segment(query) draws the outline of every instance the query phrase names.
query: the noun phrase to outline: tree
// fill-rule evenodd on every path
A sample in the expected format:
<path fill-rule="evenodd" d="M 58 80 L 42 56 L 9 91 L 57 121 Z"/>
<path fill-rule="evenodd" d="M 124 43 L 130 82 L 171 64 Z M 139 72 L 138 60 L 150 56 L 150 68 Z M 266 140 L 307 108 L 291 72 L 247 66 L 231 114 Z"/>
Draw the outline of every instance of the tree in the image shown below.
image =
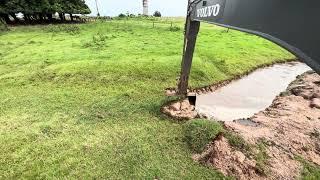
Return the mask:
<path fill-rule="evenodd" d="M 14 7 L 12 7 L 12 3 L 8 2 L 8 0 L 3 0 L 1 1 L 0 2 L 0 16 L 6 23 L 10 23 L 10 21 L 9 14 L 13 12 L 11 11 L 14 11 Z"/>
<path fill-rule="evenodd" d="M 160 11 L 155 11 L 153 15 L 155 17 L 161 17 L 161 15 Z"/>
<path fill-rule="evenodd" d="M 10 19 L 9 16 L 11 16 L 17 21 L 19 20 L 15 14 L 20 12 L 24 14 L 25 21 L 29 22 L 34 21 L 43 21 L 47 20 L 52 21 L 52 14 L 58 12 L 62 21 L 65 20 L 65 14 L 69 13 L 72 20 L 72 14 L 87 14 L 91 13 L 90 8 L 86 5 L 84 0 L 0 0 L 0 17 L 4 19 L 8 23 L 10 23 Z"/>
<path fill-rule="evenodd" d="M 122 13 L 118 15 L 119 18 L 123 18 L 127 16 L 126 15 Z"/>

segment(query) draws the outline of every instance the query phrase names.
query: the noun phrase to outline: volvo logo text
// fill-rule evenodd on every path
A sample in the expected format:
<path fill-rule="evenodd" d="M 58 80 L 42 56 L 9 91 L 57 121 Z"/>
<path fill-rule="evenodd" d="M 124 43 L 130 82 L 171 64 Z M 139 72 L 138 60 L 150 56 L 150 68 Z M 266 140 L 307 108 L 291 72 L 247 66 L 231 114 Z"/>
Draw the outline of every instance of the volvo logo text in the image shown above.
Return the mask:
<path fill-rule="evenodd" d="M 218 15 L 220 11 L 220 4 L 215 4 L 217 5 L 214 5 L 202 8 L 197 10 L 197 17 L 201 18 L 205 17 L 209 17 L 214 16 L 214 17 L 218 16 Z"/>

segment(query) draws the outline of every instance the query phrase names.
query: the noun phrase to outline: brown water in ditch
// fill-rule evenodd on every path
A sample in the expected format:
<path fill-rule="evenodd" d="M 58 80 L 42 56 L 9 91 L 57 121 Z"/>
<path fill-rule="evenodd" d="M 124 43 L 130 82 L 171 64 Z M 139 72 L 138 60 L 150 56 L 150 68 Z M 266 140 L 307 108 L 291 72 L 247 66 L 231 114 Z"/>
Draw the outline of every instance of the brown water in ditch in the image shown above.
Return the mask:
<path fill-rule="evenodd" d="M 270 106 L 275 97 L 285 90 L 290 83 L 295 80 L 296 76 L 310 70 L 308 66 L 299 62 L 294 62 L 292 63 L 278 64 L 265 68 L 257 70 L 247 76 L 235 81 L 224 87 L 223 87 L 212 93 L 200 95 L 197 96 L 196 110 L 197 110 L 199 114 L 205 115 L 211 119 L 214 119 L 220 121 L 230 121 L 248 118 Z"/>

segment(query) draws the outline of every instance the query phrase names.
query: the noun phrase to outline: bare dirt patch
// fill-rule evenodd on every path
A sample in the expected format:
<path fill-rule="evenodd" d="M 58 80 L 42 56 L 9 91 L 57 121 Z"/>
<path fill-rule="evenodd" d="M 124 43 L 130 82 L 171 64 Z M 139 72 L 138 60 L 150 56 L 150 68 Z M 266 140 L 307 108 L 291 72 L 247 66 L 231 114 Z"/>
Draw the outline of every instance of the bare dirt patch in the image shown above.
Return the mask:
<path fill-rule="evenodd" d="M 296 157 L 301 157 L 306 160 L 315 164 L 320 165 L 320 94 L 320 76 L 313 72 L 308 72 L 300 76 L 293 82 L 289 85 L 288 89 L 275 99 L 270 107 L 265 110 L 258 113 L 249 119 L 257 126 L 251 126 L 237 122 L 225 122 L 226 128 L 240 135 L 248 143 L 255 146 L 259 143 L 264 142 L 267 159 L 265 163 L 266 173 L 264 174 L 259 173 L 256 159 L 252 157 L 244 156 L 245 152 L 241 152 L 230 146 L 228 142 L 224 137 L 220 137 L 214 140 L 207 150 L 200 155 L 195 155 L 194 159 L 207 165 L 215 167 L 226 175 L 234 176 L 238 179 L 298 179 L 302 170 L 302 164 L 298 161 Z M 259 150 L 254 149 L 255 154 L 259 154 Z"/>
<path fill-rule="evenodd" d="M 196 118 L 198 115 L 198 114 L 195 110 L 195 106 L 191 104 L 190 103 L 188 99 L 184 99 L 186 100 L 172 102 L 168 105 L 164 106 L 161 111 L 167 115 L 173 118 L 178 119 L 184 120 L 184 119 L 188 120 Z"/>
<path fill-rule="evenodd" d="M 192 157 L 196 161 L 206 165 L 206 166 L 213 167 L 221 171 L 224 175 L 229 176 L 234 176 L 238 179 L 244 180 L 249 179 L 265 179 L 265 177 L 260 174 L 256 166 L 256 161 L 246 157 L 244 153 L 235 149 L 235 148 L 231 147 L 227 139 L 220 134 L 208 147 L 202 154 L 197 154 Z"/>

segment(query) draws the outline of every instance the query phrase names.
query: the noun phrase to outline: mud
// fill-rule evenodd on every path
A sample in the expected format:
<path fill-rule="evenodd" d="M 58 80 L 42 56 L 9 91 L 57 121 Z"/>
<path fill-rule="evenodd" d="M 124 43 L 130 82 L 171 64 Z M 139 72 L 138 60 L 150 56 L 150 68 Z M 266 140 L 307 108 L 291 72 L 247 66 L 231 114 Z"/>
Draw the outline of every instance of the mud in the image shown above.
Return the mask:
<path fill-rule="evenodd" d="M 197 100 L 196 109 L 199 113 L 207 116 L 211 119 L 221 121 L 231 121 L 243 118 L 248 118 L 256 113 L 265 109 L 270 106 L 274 98 L 287 88 L 290 83 L 298 76 L 311 69 L 303 63 L 295 62 L 293 63 L 287 63 L 274 65 L 274 66 L 257 70 L 245 77 L 217 90 L 215 92 L 196 96 Z"/>
<path fill-rule="evenodd" d="M 273 77 L 274 76 L 278 77 L 280 75 L 278 71 L 282 69 L 288 69 L 295 72 L 295 69 L 300 72 L 302 69 L 302 74 L 305 65 L 300 65 L 303 64 L 295 60 L 289 60 L 289 62 L 285 63 L 276 62 L 272 64 L 259 66 L 251 71 L 246 72 L 242 75 L 237 76 L 230 80 L 222 81 L 210 86 L 194 89 L 188 89 L 188 96 L 194 96 L 200 95 L 205 96 L 210 93 L 215 93 L 220 90 L 226 87 L 230 84 L 237 82 L 240 78 L 244 77 L 246 78 L 251 75 L 254 76 L 253 72 L 258 71 L 262 71 L 258 69 L 262 67 L 262 70 L 269 69 L 274 73 Z M 197 117 L 206 118 L 211 118 L 214 116 L 211 116 L 212 109 L 200 108 L 190 104 L 185 106 L 181 110 L 181 103 L 189 103 L 184 100 L 180 100 L 180 102 L 176 101 L 170 102 L 162 107 L 161 111 L 168 116 L 178 120 L 187 120 L 192 119 Z M 170 88 L 165 91 L 166 96 L 177 96 L 175 88 Z M 276 94 L 268 97 L 269 104 L 263 106 L 266 107 L 270 104 L 273 98 Z M 248 117 L 254 113 L 260 110 L 254 109 L 249 112 L 251 112 Z M 284 90 L 288 83 L 283 83 L 283 88 Z M 257 83 L 258 86 L 262 84 L 261 83 Z M 226 114 L 233 114 L 231 113 L 223 113 Z M 232 117 L 227 120 L 232 120 Z M 245 88 L 245 92 L 247 88 L 245 85 Z M 223 120 L 218 118 L 213 118 L 216 119 Z M 230 98 L 231 102 L 232 100 L 231 96 Z M 294 76 L 291 78 L 294 79 Z M 196 104 L 199 106 L 199 103 Z M 271 69 L 275 69 L 274 71 Z M 295 73 L 290 72 L 293 74 Z"/>
<path fill-rule="evenodd" d="M 205 94 L 216 91 L 216 90 L 244 77 L 259 69 L 270 67 L 275 65 L 279 65 L 284 64 L 284 62 L 279 60 L 269 64 L 264 64 L 257 66 L 246 72 L 242 74 L 234 76 L 232 79 L 227 80 L 223 80 L 210 85 L 201 87 L 193 88 L 192 87 L 188 88 L 188 93 L 192 94 L 202 95 L 200 94 Z M 165 95 L 168 96 L 177 96 L 177 89 L 175 88 L 167 88 L 165 91 Z M 300 62 L 296 59 L 287 59 L 285 62 L 287 63 L 291 63 Z"/>
<path fill-rule="evenodd" d="M 216 168 L 226 175 L 234 176 L 238 179 L 297 179 L 300 177 L 302 166 L 300 162 L 296 160 L 297 156 L 315 164 L 320 165 L 320 89 L 320 76 L 313 72 L 307 72 L 300 76 L 293 82 L 289 85 L 288 89 L 275 99 L 270 107 L 265 110 L 258 113 L 249 119 L 255 126 L 237 121 L 231 122 L 225 122 L 225 125 L 228 130 L 235 132 L 245 139 L 246 142 L 254 146 L 258 143 L 263 142 L 266 147 L 267 161 L 265 165 L 267 174 L 260 174 L 257 170 L 254 158 L 244 156 L 245 152 L 239 152 L 230 146 L 225 138 L 220 137 L 213 142 L 205 152 L 200 155 L 195 155 L 194 159 L 207 165 Z"/>

